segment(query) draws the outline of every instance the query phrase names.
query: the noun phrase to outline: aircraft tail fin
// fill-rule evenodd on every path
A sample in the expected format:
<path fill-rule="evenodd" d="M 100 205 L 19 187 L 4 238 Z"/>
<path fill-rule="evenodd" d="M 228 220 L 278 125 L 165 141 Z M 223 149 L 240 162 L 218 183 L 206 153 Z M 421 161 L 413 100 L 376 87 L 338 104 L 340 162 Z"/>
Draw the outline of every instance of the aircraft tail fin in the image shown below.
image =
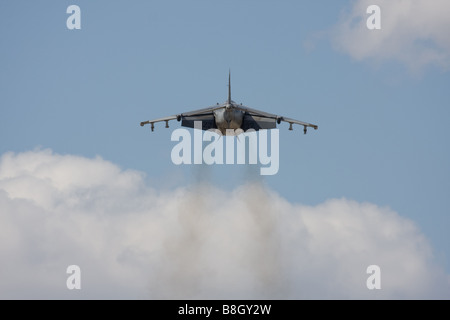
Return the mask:
<path fill-rule="evenodd" d="M 228 91 L 228 104 L 231 104 L 231 72 L 229 69 L 229 76 Z"/>

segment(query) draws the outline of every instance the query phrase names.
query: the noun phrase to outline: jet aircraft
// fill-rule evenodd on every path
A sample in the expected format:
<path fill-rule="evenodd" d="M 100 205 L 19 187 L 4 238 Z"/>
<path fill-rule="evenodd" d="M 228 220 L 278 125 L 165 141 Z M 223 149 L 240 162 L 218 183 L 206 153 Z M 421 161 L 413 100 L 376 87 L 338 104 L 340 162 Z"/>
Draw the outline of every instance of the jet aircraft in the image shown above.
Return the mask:
<path fill-rule="evenodd" d="M 250 129 L 257 131 L 261 129 L 271 129 L 276 128 L 276 124 L 280 124 L 283 121 L 289 123 L 289 130 L 293 130 L 293 124 L 297 124 L 303 126 L 303 130 L 306 135 L 307 127 L 318 129 L 317 125 L 253 109 L 234 102 L 231 98 L 231 75 L 229 72 L 228 87 L 228 98 L 224 103 L 197 110 L 157 119 L 144 121 L 139 124 L 143 126 L 147 124 L 151 124 L 151 130 L 154 131 L 154 124 L 158 122 L 165 122 L 165 127 L 169 128 L 169 121 L 174 120 L 181 121 L 181 126 L 195 128 L 195 121 L 201 121 L 201 130 L 218 129 L 223 136 L 231 132 L 241 133 Z"/>

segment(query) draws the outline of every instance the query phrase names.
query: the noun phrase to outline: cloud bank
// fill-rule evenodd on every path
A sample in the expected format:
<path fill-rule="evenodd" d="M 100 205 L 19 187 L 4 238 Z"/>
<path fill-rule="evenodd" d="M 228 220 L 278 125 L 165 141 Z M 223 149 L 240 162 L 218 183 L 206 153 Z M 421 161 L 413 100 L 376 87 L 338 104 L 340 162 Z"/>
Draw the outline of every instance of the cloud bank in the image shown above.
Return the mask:
<path fill-rule="evenodd" d="M 375 2 L 370 0 L 358 0 L 353 2 L 353 6 L 350 11 L 342 14 L 340 21 L 333 29 L 332 35 L 334 43 L 338 49 L 348 54 L 353 58 L 359 60 L 371 59 L 378 62 L 393 61 L 401 62 L 414 72 L 428 65 L 434 65 L 446 71 L 450 70 L 450 38 L 447 33 L 450 28 L 450 2 L 446 0 L 399 0 L 395 1 L 385 0 L 379 0 Z M 375 3 L 381 10 L 381 30 L 368 30 L 365 23 L 370 15 L 366 13 L 366 9 Z"/>
<path fill-rule="evenodd" d="M 67 298 L 194 299 L 198 298 L 239 299 L 281 298 L 285 299 L 332 298 L 376 299 L 381 298 L 449 298 L 450 279 L 435 262 L 430 245 L 414 223 L 389 209 L 345 199 L 332 199 L 314 207 L 288 202 L 272 190 L 257 182 L 248 183 L 229 191 L 203 183 L 167 191 L 159 191 L 149 186 L 143 173 L 126 170 L 100 158 L 90 159 L 72 155 L 58 155 L 47 149 L 20 153 L 5 153 L 0 159 L 0 254 L 2 270 L 0 274 L 0 298 Z M 67 290 L 66 285 L 66 267 L 73 264 L 81 267 L 81 290 Z M 366 268 L 373 263 L 381 267 L 381 290 L 368 290 Z"/>

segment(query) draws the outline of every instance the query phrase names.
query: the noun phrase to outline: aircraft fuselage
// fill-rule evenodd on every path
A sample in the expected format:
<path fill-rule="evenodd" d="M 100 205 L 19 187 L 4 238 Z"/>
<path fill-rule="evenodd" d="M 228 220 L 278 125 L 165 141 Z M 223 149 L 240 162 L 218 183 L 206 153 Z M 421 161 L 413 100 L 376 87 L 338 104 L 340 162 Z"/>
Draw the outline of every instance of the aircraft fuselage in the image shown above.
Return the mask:
<path fill-rule="evenodd" d="M 240 129 L 242 125 L 244 117 L 244 112 L 238 109 L 234 108 L 232 104 L 228 104 L 223 108 L 214 110 L 214 116 L 216 125 L 223 135 L 225 135 L 227 129 L 234 129 L 232 130 Z"/>

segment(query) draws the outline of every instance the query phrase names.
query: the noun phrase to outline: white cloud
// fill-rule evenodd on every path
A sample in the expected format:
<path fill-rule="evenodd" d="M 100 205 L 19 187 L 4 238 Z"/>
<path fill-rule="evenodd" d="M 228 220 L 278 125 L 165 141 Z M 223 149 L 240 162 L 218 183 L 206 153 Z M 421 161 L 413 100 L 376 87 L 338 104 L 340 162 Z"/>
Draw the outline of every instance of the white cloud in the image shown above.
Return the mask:
<path fill-rule="evenodd" d="M 210 185 L 199 185 L 161 192 L 147 186 L 141 173 L 129 170 L 123 171 L 115 165 L 99 158 L 91 159 L 70 155 L 59 155 L 46 150 L 3 155 L 0 160 L 0 254 L 2 265 L 0 276 L 0 298 L 319 298 L 449 298 L 449 278 L 433 260 L 432 248 L 413 222 L 386 208 L 344 199 L 333 199 L 314 207 L 290 203 L 271 190 L 257 183 L 247 184 L 227 192 Z M 366 267 L 372 264 L 380 265 L 382 289 L 377 291 L 366 289 Z M 67 265 L 79 264 L 82 274 L 80 291 L 66 290 Z"/>
<path fill-rule="evenodd" d="M 353 2 L 353 6 L 350 12 L 343 14 L 339 22 L 334 28 L 332 33 L 334 42 L 337 48 L 348 54 L 355 59 L 360 60 L 370 59 L 376 61 L 398 61 L 406 65 L 410 70 L 417 71 L 427 65 L 435 65 L 447 71 L 450 67 L 450 38 L 447 33 L 450 28 L 450 2 L 446 0 L 399 0 L 395 1 L 389 0 L 358 0 Z M 367 19 L 370 15 L 366 13 L 366 9 L 374 3 L 381 8 L 381 30 L 368 30 L 366 26 Z"/>

